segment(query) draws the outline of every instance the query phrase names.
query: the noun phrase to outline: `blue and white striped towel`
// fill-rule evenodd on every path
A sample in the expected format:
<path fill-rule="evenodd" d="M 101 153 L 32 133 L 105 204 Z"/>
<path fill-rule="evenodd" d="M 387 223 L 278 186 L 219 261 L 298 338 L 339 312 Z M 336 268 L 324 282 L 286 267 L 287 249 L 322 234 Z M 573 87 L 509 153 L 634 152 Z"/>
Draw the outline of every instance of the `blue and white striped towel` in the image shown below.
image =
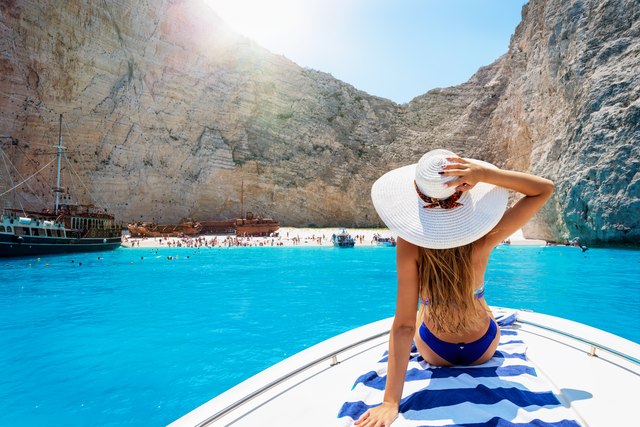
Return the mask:
<path fill-rule="evenodd" d="M 515 316 L 507 317 L 501 323 L 501 337 L 498 350 L 492 359 L 481 365 L 469 367 L 434 367 L 425 362 L 413 346 L 398 416 L 392 427 L 479 427 L 483 426 L 504 427 L 539 426 L 544 427 L 580 427 L 572 412 L 561 404 L 550 388 L 549 384 L 537 375 L 535 369 L 526 357 L 526 346 L 515 329 L 505 328 L 504 323 L 513 323 Z M 386 379 L 387 353 L 370 371 L 356 379 L 348 400 L 338 412 L 338 426 L 351 426 L 367 409 L 377 405 L 382 401 Z"/>

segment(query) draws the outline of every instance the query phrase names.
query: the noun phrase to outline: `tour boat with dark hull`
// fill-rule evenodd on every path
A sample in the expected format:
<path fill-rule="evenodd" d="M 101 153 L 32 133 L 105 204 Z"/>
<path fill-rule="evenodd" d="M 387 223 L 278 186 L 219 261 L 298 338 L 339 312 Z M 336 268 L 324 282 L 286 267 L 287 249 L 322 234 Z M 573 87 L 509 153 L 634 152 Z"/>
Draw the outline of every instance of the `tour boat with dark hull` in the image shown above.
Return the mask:
<path fill-rule="evenodd" d="M 118 248 L 121 244 L 121 231 L 119 226 L 115 225 L 113 216 L 102 213 L 91 212 L 91 207 L 83 206 L 76 206 L 66 214 L 57 215 L 50 213 L 23 211 L 8 209 L 1 215 L 0 226 L 0 257 L 12 257 L 81 252 L 89 252 L 110 250 Z"/>
<path fill-rule="evenodd" d="M 114 216 L 109 214 L 105 210 L 92 205 L 81 205 L 74 202 L 70 194 L 61 187 L 60 182 L 61 160 L 63 152 L 61 137 L 61 128 L 62 116 L 60 116 L 60 134 L 57 149 L 57 182 L 53 189 L 55 193 L 55 204 L 52 210 L 46 209 L 40 212 L 21 209 L 5 209 L 0 216 L 0 257 L 11 257 L 66 253 L 103 251 L 116 249 L 121 245 L 122 239 L 121 227 L 115 223 Z"/>

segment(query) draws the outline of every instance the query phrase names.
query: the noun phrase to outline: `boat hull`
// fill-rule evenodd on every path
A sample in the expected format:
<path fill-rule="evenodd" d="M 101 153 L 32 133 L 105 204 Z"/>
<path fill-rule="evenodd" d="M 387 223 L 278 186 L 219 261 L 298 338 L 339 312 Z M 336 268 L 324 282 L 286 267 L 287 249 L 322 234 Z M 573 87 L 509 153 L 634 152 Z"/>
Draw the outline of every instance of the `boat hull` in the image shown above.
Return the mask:
<path fill-rule="evenodd" d="M 355 246 L 355 242 L 337 242 L 339 243 L 334 243 L 334 246 L 342 248 L 352 248 Z"/>
<path fill-rule="evenodd" d="M 332 238 L 333 245 L 336 247 L 345 248 L 353 248 L 355 245 L 355 241 L 351 236 L 347 235 L 337 235 L 339 236 L 334 235 Z"/>
<path fill-rule="evenodd" d="M 121 244 L 121 237 L 99 238 L 54 238 L 22 236 L 22 241 L 12 235 L 0 235 L 0 257 L 20 257 L 51 254 L 56 254 L 105 251 L 117 249 Z"/>
<path fill-rule="evenodd" d="M 201 235 L 232 235 L 236 234 L 236 229 L 235 220 L 228 220 L 224 221 L 200 221 L 201 227 Z"/>
<path fill-rule="evenodd" d="M 237 226 L 236 234 L 239 236 L 247 236 L 245 237 L 254 236 L 268 236 L 278 231 L 279 229 L 279 225 L 243 225 L 241 226 Z"/>
<path fill-rule="evenodd" d="M 179 237 L 183 235 L 186 236 L 195 236 L 200 234 L 200 228 L 192 226 L 191 224 L 167 225 L 153 225 L 149 226 L 128 224 L 128 228 L 132 237 Z"/>
<path fill-rule="evenodd" d="M 375 366 L 389 345 L 389 332 L 394 318 L 388 318 L 349 331 L 308 348 L 262 371 L 171 423 L 168 427 L 221 427 L 225 426 L 250 427 L 257 425 L 299 426 L 301 418 L 305 420 L 304 425 L 309 427 L 335 425 L 338 411 L 348 397 L 354 382 L 368 367 Z M 630 421 L 637 418 L 637 391 L 640 387 L 640 345 L 597 329 L 561 318 L 529 312 L 520 312 L 515 327 L 524 338 L 527 345 L 527 357 L 538 369 L 537 375 L 556 387 L 558 398 L 590 427 L 628 426 Z M 513 311 L 493 307 L 494 313 Z M 586 341 L 583 337 L 589 337 L 593 342 Z"/>

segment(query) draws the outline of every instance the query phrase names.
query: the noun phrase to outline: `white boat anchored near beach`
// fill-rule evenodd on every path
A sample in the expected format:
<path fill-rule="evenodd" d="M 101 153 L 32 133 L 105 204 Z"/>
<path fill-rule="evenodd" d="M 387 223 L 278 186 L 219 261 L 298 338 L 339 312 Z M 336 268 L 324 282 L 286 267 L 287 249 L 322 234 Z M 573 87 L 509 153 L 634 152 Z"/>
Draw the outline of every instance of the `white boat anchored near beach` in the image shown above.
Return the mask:
<path fill-rule="evenodd" d="M 339 232 L 332 235 L 331 240 L 334 246 L 344 248 L 350 248 L 354 247 L 355 243 L 355 239 L 349 234 L 345 228 L 341 228 Z"/>
<path fill-rule="evenodd" d="M 640 345 L 604 331 L 562 318 L 530 312 L 493 308 L 497 318 L 503 322 L 501 342 L 493 359 L 479 366 L 442 368 L 430 367 L 412 352 L 400 409 L 401 414 L 392 426 L 409 426 L 492 425 L 504 419 L 504 425 L 522 425 L 616 427 L 637 425 L 637 398 L 640 387 Z M 253 376 L 173 422 L 169 427 L 204 426 L 349 426 L 366 408 L 381 403 L 386 362 L 383 357 L 387 348 L 392 317 L 354 329 L 313 346 Z"/>

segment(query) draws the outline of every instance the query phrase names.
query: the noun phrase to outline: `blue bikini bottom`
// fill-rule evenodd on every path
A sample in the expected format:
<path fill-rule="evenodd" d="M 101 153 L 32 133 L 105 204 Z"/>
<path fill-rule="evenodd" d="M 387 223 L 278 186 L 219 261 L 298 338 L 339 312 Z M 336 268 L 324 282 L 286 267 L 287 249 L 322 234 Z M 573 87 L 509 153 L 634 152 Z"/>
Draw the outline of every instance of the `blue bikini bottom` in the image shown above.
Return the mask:
<path fill-rule="evenodd" d="M 443 359 L 454 365 L 469 365 L 478 360 L 488 349 L 495 338 L 497 333 L 497 326 L 494 320 L 490 317 L 490 324 L 485 334 L 477 340 L 469 343 L 452 343 L 443 341 L 438 338 L 422 323 L 419 329 L 419 334 L 422 339 L 431 349 L 435 353 Z"/>

